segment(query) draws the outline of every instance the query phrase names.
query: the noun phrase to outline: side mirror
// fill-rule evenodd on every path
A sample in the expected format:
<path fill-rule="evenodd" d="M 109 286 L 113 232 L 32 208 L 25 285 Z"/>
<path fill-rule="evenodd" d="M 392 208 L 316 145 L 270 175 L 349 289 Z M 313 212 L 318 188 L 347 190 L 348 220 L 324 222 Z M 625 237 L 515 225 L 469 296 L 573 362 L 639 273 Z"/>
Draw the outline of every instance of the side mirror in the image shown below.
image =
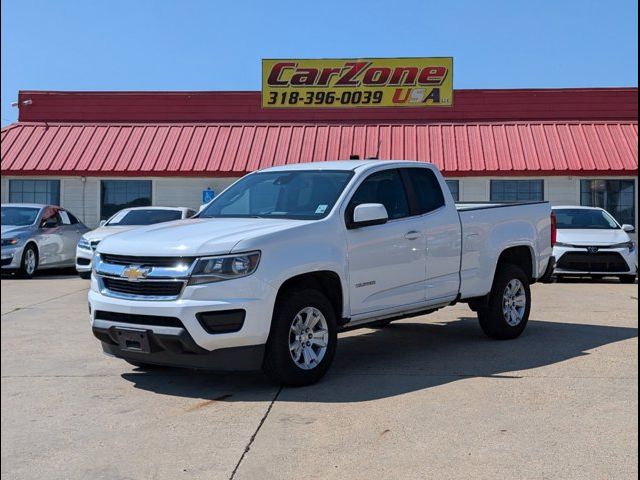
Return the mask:
<path fill-rule="evenodd" d="M 370 203 L 366 204 L 361 204 L 356 206 L 353 213 L 353 219 L 349 228 L 358 228 L 367 226 L 383 224 L 388 221 L 388 214 L 384 205 L 377 203 Z"/>
<path fill-rule="evenodd" d="M 628 233 L 635 233 L 635 228 L 633 225 L 627 224 L 623 224 L 622 226 L 622 230 Z"/>
<path fill-rule="evenodd" d="M 102 226 L 106 225 L 107 220 L 106 222 L 106 220 L 101 220 L 99 223 L 99 227 L 104 227 Z"/>

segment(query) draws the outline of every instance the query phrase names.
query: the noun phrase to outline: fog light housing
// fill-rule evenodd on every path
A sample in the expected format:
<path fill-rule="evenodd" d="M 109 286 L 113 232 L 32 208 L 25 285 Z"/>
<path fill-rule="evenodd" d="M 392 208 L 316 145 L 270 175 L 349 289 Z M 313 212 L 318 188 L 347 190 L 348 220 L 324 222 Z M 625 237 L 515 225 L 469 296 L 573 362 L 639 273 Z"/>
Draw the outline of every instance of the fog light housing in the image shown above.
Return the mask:
<path fill-rule="evenodd" d="M 230 310 L 203 312 L 196 313 L 196 318 L 207 333 L 212 334 L 231 333 L 236 332 L 242 329 L 244 323 L 246 312 L 242 309 L 235 310 Z"/>

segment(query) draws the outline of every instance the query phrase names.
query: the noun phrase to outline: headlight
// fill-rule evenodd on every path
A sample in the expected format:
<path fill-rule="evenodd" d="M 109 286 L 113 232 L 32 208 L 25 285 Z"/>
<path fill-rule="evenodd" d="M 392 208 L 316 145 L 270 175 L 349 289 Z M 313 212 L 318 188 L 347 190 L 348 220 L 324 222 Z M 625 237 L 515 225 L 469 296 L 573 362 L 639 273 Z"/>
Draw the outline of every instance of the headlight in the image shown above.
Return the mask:
<path fill-rule="evenodd" d="M 1 246 L 13 246 L 19 243 L 19 239 L 15 238 L 4 238 L 6 239 L 1 239 Z"/>
<path fill-rule="evenodd" d="M 572 247 L 572 245 L 567 243 L 560 242 L 556 242 L 554 245 L 554 246 L 561 247 Z"/>
<path fill-rule="evenodd" d="M 260 257 L 260 252 L 248 252 L 248 253 L 211 257 L 199 258 L 193 267 L 189 281 L 190 285 L 222 281 L 251 275 L 256 269 L 258 265 Z"/>
<path fill-rule="evenodd" d="M 82 236 L 78 243 L 78 248 L 90 251 L 92 250 L 90 242 L 85 238 L 83 237 Z"/>
<path fill-rule="evenodd" d="M 625 242 L 617 244 L 612 245 L 608 248 L 626 248 L 631 252 L 635 251 L 635 243 L 632 241 L 628 241 L 630 242 Z"/>

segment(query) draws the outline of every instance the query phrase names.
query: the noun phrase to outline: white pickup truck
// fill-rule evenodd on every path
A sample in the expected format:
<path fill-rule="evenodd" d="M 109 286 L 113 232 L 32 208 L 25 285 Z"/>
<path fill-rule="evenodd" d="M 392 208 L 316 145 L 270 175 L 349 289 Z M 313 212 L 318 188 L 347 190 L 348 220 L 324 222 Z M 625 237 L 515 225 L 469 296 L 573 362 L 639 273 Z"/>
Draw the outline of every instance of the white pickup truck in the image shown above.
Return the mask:
<path fill-rule="evenodd" d="M 498 340 L 518 337 L 526 326 L 531 305 L 530 286 L 552 267 L 553 220 L 549 203 L 456 205 L 441 174 L 434 165 L 407 161 L 354 160 L 291 165 L 254 172 L 237 181 L 206 206 L 195 218 L 150 226 L 110 236 L 100 243 L 95 255 L 89 300 L 92 330 L 106 353 L 140 366 L 168 365 L 216 370 L 262 370 L 275 381 L 287 385 L 306 385 L 321 379 L 334 359 L 339 331 L 363 326 L 380 328 L 393 320 L 426 314 L 457 302 L 466 302 L 477 313 L 482 331 Z"/>

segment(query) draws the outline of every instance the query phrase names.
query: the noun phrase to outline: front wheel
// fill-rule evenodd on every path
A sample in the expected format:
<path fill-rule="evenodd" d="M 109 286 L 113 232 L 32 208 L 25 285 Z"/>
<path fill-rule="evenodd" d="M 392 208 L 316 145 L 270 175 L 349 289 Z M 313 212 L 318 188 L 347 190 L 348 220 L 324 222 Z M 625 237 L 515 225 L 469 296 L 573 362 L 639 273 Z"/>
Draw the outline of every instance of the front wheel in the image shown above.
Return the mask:
<path fill-rule="evenodd" d="M 18 276 L 22 278 L 28 279 L 33 277 L 37 269 L 38 263 L 38 253 L 36 248 L 33 244 L 29 244 L 24 248 L 20 265 L 18 272 Z"/>
<path fill-rule="evenodd" d="M 512 339 L 518 337 L 524 330 L 528 321 L 531 304 L 531 299 L 529 279 L 522 269 L 514 265 L 506 264 L 496 274 L 492 289 L 489 295 L 487 306 L 478 310 L 478 319 L 483 332 L 489 337 L 497 339 Z"/>
<path fill-rule="evenodd" d="M 301 386 L 313 384 L 323 377 L 330 366 L 335 354 L 337 339 L 337 326 L 335 313 L 330 303 L 321 292 L 311 289 L 287 291 L 277 302 L 273 316 L 271 330 L 266 348 L 263 370 L 275 383 L 291 386 Z"/>

